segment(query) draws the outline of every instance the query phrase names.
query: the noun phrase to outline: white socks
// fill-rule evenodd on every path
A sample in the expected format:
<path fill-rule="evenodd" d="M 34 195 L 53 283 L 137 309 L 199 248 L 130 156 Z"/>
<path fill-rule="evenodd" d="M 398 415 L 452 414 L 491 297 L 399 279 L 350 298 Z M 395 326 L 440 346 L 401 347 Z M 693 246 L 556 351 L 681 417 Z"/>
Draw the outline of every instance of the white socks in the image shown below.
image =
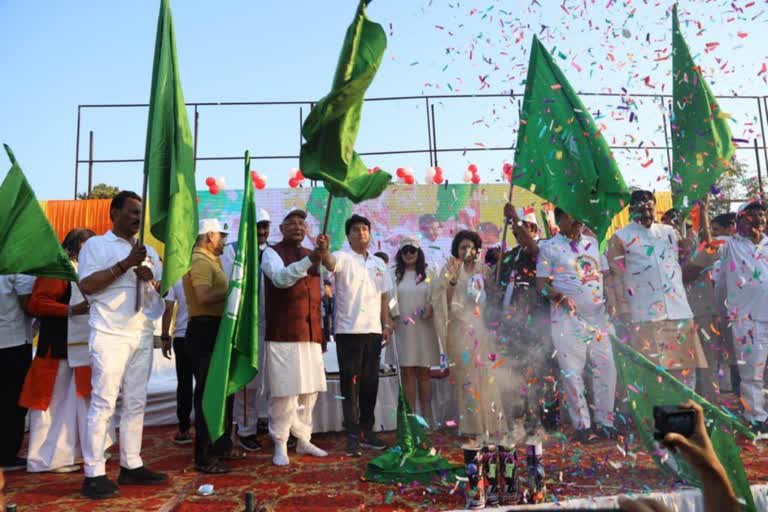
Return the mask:
<path fill-rule="evenodd" d="M 288 457 L 287 448 L 287 442 L 279 442 L 274 445 L 274 453 L 272 461 L 274 465 L 280 466 L 284 466 L 289 465 L 290 462 Z"/>
<path fill-rule="evenodd" d="M 299 454 L 304 454 L 316 457 L 325 457 L 329 454 L 327 452 L 312 444 L 311 442 L 307 441 L 297 440 L 296 453 Z"/>

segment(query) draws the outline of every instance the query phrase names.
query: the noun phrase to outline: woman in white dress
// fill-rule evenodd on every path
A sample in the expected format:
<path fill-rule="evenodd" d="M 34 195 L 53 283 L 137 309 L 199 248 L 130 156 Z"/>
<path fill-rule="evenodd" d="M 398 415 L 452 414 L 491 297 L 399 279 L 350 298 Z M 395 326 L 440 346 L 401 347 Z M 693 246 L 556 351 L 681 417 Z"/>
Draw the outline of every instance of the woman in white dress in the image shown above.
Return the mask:
<path fill-rule="evenodd" d="M 396 256 L 396 265 L 393 271 L 394 295 L 396 299 L 395 315 L 395 340 L 405 396 L 412 410 L 416 412 L 417 396 L 421 414 L 430 427 L 433 427 L 430 368 L 439 364 L 440 348 L 432 317 L 431 290 L 430 286 L 431 276 L 425 262 L 425 256 L 417 239 L 412 237 L 404 237 Z"/>

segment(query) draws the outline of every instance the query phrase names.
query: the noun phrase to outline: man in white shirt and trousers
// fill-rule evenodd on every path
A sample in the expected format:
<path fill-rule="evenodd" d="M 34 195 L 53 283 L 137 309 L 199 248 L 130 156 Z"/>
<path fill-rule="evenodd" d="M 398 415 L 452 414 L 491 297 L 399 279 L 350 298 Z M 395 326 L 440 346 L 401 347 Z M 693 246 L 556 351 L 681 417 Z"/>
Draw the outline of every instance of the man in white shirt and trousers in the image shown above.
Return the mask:
<path fill-rule="evenodd" d="M 263 276 L 260 272 L 259 295 L 259 371 L 256 377 L 243 388 L 237 391 L 235 395 L 233 410 L 237 428 L 238 443 L 245 451 L 259 451 L 262 447 L 257 437 L 259 417 L 266 417 L 269 397 L 269 388 L 266 367 L 265 328 L 266 324 L 265 309 L 265 295 L 263 291 Z M 266 248 L 270 232 L 271 221 L 269 213 L 265 210 L 260 208 L 257 212 L 257 239 L 259 247 L 259 263 Z M 223 269 L 227 276 L 231 278 L 231 271 L 234 261 L 238 241 L 227 245 L 221 259 Z"/>
<path fill-rule="evenodd" d="M 289 465 L 287 442 L 291 433 L 297 438 L 296 453 L 325 458 L 328 453 L 311 443 L 313 425 L 312 416 L 318 393 L 326 391 L 326 380 L 322 353 L 323 335 L 321 309 L 322 285 L 319 264 L 328 251 L 328 237 L 322 234 L 318 236 L 318 246 L 313 252 L 301 245 L 307 234 L 306 211 L 296 209 L 289 212 L 279 226 L 284 240 L 264 250 L 261 263 L 266 301 L 266 347 L 270 394 L 269 405 L 269 429 L 275 448 L 273 463 L 278 466 Z"/>
<path fill-rule="evenodd" d="M 0 410 L 4 416 L 0 425 L 0 466 L 6 471 L 25 469 L 28 461 L 18 456 L 24 437 L 26 408 L 21 407 L 18 403 L 27 372 L 30 368 L 32 357 L 32 338 L 31 319 L 24 313 L 35 282 L 35 277 L 18 274 L 0 275 L 0 401 Z"/>
<path fill-rule="evenodd" d="M 583 224 L 558 207 L 554 211 L 560 232 L 550 239 L 540 242 L 536 269 L 537 287 L 550 302 L 552 338 L 565 385 L 568 411 L 579 442 L 588 442 L 593 432 L 583 375 L 588 357 L 592 367 L 592 389 L 594 400 L 595 433 L 601 437 L 610 438 L 614 437 L 614 407 L 617 374 L 612 354 L 611 337 L 615 332 L 606 311 L 603 274 L 609 271 L 607 260 L 599 253 L 599 242 L 594 238 L 582 234 Z"/>
<path fill-rule="evenodd" d="M 680 250 L 680 235 L 673 227 L 655 222 L 656 199 L 650 191 L 636 190 L 631 193 L 630 206 L 631 222 L 614 234 L 608 245 L 607 256 L 614 285 L 611 292 L 615 302 L 616 312 L 624 329 L 629 331 L 631 345 L 654 363 L 664 368 L 674 377 L 690 388 L 695 388 L 697 367 L 706 368 L 706 360 L 694 327 L 693 313 L 689 305 L 682 277 L 683 273 L 679 262 Z"/>
<path fill-rule="evenodd" d="M 346 455 L 353 457 L 362 456 L 361 446 L 381 451 L 388 445 L 374 434 L 374 413 L 378 391 L 381 346 L 389 341 L 392 331 L 389 302 L 392 285 L 386 264 L 368 251 L 371 239 L 370 220 L 355 213 L 345 222 L 345 231 L 351 250 L 327 253 L 322 264 L 335 274 L 335 337 L 339 367 L 344 425 L 347 432 Z"/>
<path fill-rule="evenodd" d="M 118 394 L 122 393 L 122 407 L 119 430 L 120 458 L 119 485 L 152 485 L 167 481 L 166 474 L 154 472 L 145 467 L 140 455 L 148 381 L 152 362 L 154 321 L 162 316 L 166 305 L 155 289 L 162 272 L 159 256 L 152 248 L 139 245 L 135 237 L 141 226 L 142 200 L 135 192 L 122 191 L 110 203 L 110 216 L 113 226 L 105 235 L 92 237 L 84 245 L 79 256 L 80 287 L 90 303 L 90 359 L 92 371 L 92 390 L 87 422 L 87 434 L 83 442 L 85 479 L 81 491 L 83 496 L 94 499 L 109 498 L 118 495 L 118 486 L 106 477 L 104 447 L 109 425 L 114 413 Z M 136 311 L 137 279 L 140 283 L 140 310 Z"/>

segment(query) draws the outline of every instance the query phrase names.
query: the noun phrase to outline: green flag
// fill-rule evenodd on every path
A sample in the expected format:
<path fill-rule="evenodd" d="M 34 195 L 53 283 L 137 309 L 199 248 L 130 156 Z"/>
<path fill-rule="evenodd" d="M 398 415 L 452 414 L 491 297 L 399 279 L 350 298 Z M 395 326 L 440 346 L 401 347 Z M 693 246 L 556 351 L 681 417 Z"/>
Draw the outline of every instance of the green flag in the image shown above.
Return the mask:
<path fill-rule="evenodd" d="M 673 5 L 672 61 L 673 65 L 673 117 L 671 121 L 673 166 L 671 183 L 673 194 L 673 206 L 683 212 L 689 210 L 695 201 L 704 197 L 722 174 L 730 168 L 730 162 L 735 152 L 728 123 L 728 115 L 721 111 L 713 94 L 702 75 L 701 68 L 695 65 L 678 23 L 677 6 Z"/>
<path fill-rule="evenodd" d="M 194 172 L 193 144 L 180 81 L 171 11 L 167 0 L 162 0 L 158 20 L 151 88 L 144 166 L 144 172 L 148 179 L 148 194 L 150 230 L 153 236 L 164 243 L 163 270 L 161 285 L 162 295 L 188 271 L 191 260 L 191 252 L 198 232 L 198 216 Z"/>
<path fill-rule="evenodd" d="M 10 148 L 4 145 L 12 165 L 0 188 L 0 275 L 18 273 L 77 281 L 78 277 L 68 257 L 62 248 L 53 229 L 47 219 Z"/>
<path fill-rule="evenodd" d="M 628 402 L 639 437 L 658 465 L 663 469 L 701 488 L 696 472 L 683 458 L 665 450 L 660 450 L 660 446 L 653 436 L 654 428 L 653 409 L 654 405 L 678 405 L 690 399 L 701 405 L 704 410 L 705 422 L 714 449 L 727 474 L 736 493 L 747 505 L 745 510 L 756 510 L 751 491 L 740 455 L 740 450 L 734 439 L 734 435 L 739 432 L 751 439 L 753 435 L 735 416 L 727 414 L 698 395 L 692 390 L 681 383 L 664 370 L 656 366 L 641 354 L 613 337 L 613 353 L 618 373 L 619 389 L 626 389 Z M 665 460 L 659 458 L 664 453 Z"/>
<path fill-rule="evenodd" d="M 249 152 L 245 152 L 244 190 L 238 237 L 237 249 L 226 301 L 226 308 L 222 318 L 208 372 L 203 399 L 203 412 L 212 440 L 219 438 L 224 432 L 226 398 L 251 381 L 258 372 L 258 344 L 259 286 L 258 245 L 256 227 L 256 210 L 254 202 L 253 187 L 249 174 L 250 166 Z"/>
<path fill-rule="evenodd" d="M 607 144 L 591 116 L 562 72 L 539 40 L 534 36 L 531 51 L 515 155 L 514 184 L 525 188 L 558 206 L 593 230 L 602 242 L 614 216 L 628 204 L 629 192 L 619 169 Z"/>
<path fill-rule="evenodd" d="M 341 249 L 346 241 L 345 224 L 345 220 L 351 216 L 352 212 L 352 202 L 346 198 L 340 198 L 332 202 L 327 232 L 329 238 L 331 251 L 335 251 Z M 310 195 L 307 201 L 307 212 L 317 219 L 320 222 L 324 221 L 328 200 L 329 190 L 319 187 L 312 187 Z"/>
<path fill-rule="evenodd" d="M 476 184 L 454 184 L 442 185 L 437 187 L 437 207 L 435 217 L 440 222 L 444 222 L 452 218 L 458 218 L 459 212 L 469 204 L 472 197 L 472 193 L 477 188 Z"/>
<path fill-rule="evenodd" d="M 301 146 L 300 165 L 302 172 L 307 178 L 323 181 L 326 187 L 334 197 L 347 197 L 355 203 L 379 196 L 390 182 L 392 176 L 382 171 L 371 174 L 359 156 L 353 149 L 359 129 L 364 94 L 374 78 L 386 47 L 386 34 L 380 25 L 369 20 L 365 13 L 365 0 L 361 0 L 354 20 L 348 28 L 336 71 L 331 92 L 316 104 L 303 125 L 302 134 L 307 141 Z"/>
<path fill-rule="evenodd" d="M 410 484 L 415 481 L 427 483 L 439 477 L 454 484 L 456 476 L 464 473 L 464 468 L 450 463 L 444 458 L 438 455 L 432 445 L 417 417 L 412 413 L 405 397 L 401 386 L 399 392 L 399 397 L 397 415 L 397 442 L 384 453 L 369 462 L 365 476 L 367 480 L 380 483 L 391 483 L 398 482 Z"/>

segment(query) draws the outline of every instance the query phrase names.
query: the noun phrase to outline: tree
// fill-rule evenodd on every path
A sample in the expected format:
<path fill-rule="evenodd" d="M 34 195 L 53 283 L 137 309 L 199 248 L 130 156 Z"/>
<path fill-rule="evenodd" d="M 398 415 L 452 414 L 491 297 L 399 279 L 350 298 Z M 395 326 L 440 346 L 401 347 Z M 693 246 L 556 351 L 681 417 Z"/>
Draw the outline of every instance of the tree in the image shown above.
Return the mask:
<path fill-rule="evenodd" d="M 99 183 L 93 187 L 90 193 L 79 193 L 77 196 L 78 199 L 112 199 L 119 193 L 120 189 L 117 187 L 111 186 L 104 183 Z"/>
<path fill-rule="evenodd" d="M 735 159 L 734 163 L 730 170 L 724 173 L 717 182 L 715 186 L 720 192 L 716 194 L 718 198 L 710 204 L 710 214 L 712 217 L 732 210 L 730 200 L 738 201 L 754 195 L 752 190 L 757 179 L 750 176 L 751 172 L 747 165 L 743 162 Z"/>

